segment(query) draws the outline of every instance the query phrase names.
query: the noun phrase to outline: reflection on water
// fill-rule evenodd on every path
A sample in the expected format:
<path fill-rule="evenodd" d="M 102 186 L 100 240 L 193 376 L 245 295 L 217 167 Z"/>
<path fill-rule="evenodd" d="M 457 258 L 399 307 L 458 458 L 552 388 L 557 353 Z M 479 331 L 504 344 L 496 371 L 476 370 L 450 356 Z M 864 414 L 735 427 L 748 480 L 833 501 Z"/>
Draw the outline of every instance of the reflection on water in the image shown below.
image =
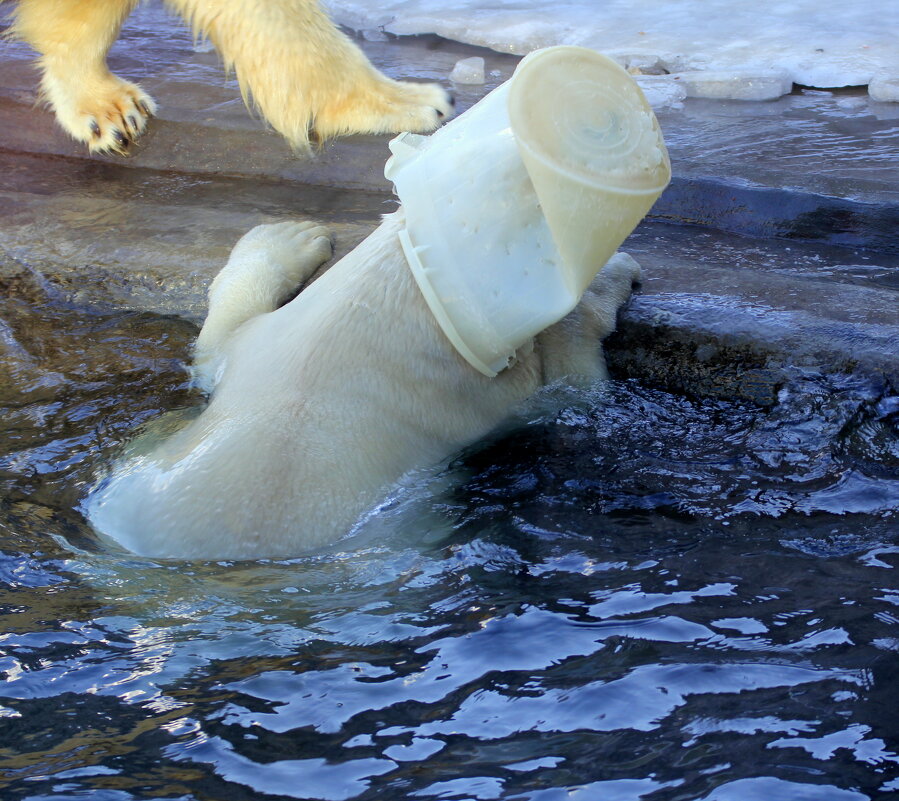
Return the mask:
<path fill-rule="evenodd" d="M 79 499 L 134 429 L 162 412 L 194 404 L 183 367 L 195 328 L 175 320 L 143 315 L 93 313 L 56 304 L 28 275 L 8 282 L 0 306 L 0 583 L 0 779 L 4 799 L 428 799 L 843 801 L 886 798 L 899 789 L 899 726 L 895 717 L 899 639 L 899 431 L 899 398 L 875 381 L 797 373 L 769 410 L 723 400 L 685 398 L 623 380 L 594 392 L 550 391 L 535 402 L 518 426 L 465 453 L 444 469 L 413 477 L 335 549 L 294 560 L 230 563 L 157 562 L 130 556 L 96 541 L 77 511 Z"/>

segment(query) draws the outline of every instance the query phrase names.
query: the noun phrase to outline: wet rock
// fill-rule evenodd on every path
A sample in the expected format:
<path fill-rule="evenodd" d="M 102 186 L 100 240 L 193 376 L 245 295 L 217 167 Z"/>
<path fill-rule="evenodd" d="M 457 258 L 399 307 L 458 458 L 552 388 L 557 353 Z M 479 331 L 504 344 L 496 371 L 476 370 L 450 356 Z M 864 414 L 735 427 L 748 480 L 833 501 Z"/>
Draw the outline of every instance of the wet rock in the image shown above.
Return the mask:
<path fill-rule="evenodd" d="M 20 154 L 0 154 L 0 211 L 5 223 L 0 228 L 0 278 L 24 271 L 31 273 L 67 303 L 104 308 L 128 308 L 182 316 L 195 321 L 204 317 L 206 288 L 226 260 L 233 244 L 254 225 L 288 219 L 311 219 L 326 224 L 335 238 L 337 259 L 349 251 L 374 228 L 380 215 L 396 206 L 381 195 L 312 189 L 281 184 L 211 176 L 195 176 L 142 170 L 91 160 L 48 159 Z"/>
<path fill-rule="evenodd" d="M 899 258 L 887 252 L 896 246 L 899 171 L 890 135 L 895 125 L 894 106 L 875 102 L 860 90 L 795 94 L 762 104 L 728 103 L 686 96 L 683 76 L 642 74 L 635 77 L 659 112 L 674 167 L 674 180 L 653 211 L 654 218 L 678 225 L 645 223 L 625 246 L 645 266 L 645 289 L 622 318 L 620 336 L 610 344 L 612 363 L 620 370 L 698 393 L 729 394 L 763 402 L 791 362 L 837 370 L 863 369 L 893 375 L 898 327 Z M 338 257 L 358 243 L 396 203 L 383 171 L 389 137 L 350 137 L 326 144 L 311 158 L 300 158 L 246 111 L 234 80 L 225 80 L 215 53 L 196 51 L 189 31 L 153 4 L 140 6 L 111 55 L 111 67 L 125 78 L 141 81 L 160 103 L 160 114 L 127 159 L 90 156 L 61 133 L 49 113 L 33 106 L 36 80 L 27 48 L 10 44 L 0 59 L 0 278 L 29 274 L 58 302 L 89 308 L 153 311 L 199 321 L 205 312 L 205 290 L 235 241 L 255 224 L 293 218 L 320 221 L 334 230 Z M 519 59 L 441 40 L 393 38 L 360 42 L 373 60 L 395 78 L 444 79 L 456 63 L 475 56 L 484 59 L 485 84 L 457 84 L 455 91 L 461 112 L 511 74 Z M 634 55 L 624 62 L 643 72 L 674 66 L 674 60 Z"/>
<path fill-rule="evenodd" d="M 832 374 L 863 373 L 899 386 L 899 365 L 895 344 L 899 339 L 899 304 L 895 303 L 899 280 L 899 261 L 895 257 L 867 255 L 842 249 L 756 240 L 650 224 L 638 229 L 622 248 L 636 257 L 643 267 L 644 285 L 621 315 L 618 331 L 605 343 L 610 367 L 618 376 L 634 376 L 672 391 L 696 395 L 735 398 L 766 405 L 773 403 L 779 385 L 798 369 Z M 880 280 L 864 280 L 875 271 L 862 269 L 864 262 L 883 265 Z"/>
<path fill-rule="evenodd" d="M 362 30 L 361 35 L 366 41 L 373 42 L 386 42 L 389 38 L 387 34 L 380 28 L 371 28 Z"/>

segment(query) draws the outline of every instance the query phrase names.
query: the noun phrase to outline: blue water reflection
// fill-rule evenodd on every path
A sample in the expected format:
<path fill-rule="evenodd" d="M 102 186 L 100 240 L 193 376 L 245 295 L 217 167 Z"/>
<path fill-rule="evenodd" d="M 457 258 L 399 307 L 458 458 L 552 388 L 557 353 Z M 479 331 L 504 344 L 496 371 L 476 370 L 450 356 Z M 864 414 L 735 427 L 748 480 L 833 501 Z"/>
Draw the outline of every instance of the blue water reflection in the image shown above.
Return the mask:
<path fill-rule="evenodd" d="M 716 801 L 886 799 L 899 790 L 899 726 L 895 718 L 899 640 L 899 492 L 899 407 L 890 386 L 799 372 L 769 410 L 734 401 L 680 397 L 627 380 L 589 391 L 549 390 L 512 427 L 440 469 L 413 476 L 335 548 L 294 560 L 229 563 L 162 562 L 133 557 L 97 540 L 77 513 L 79 499 L 137 423 L 193 401 L 182 370 L 193 329 L 149 315 L 98 315 L 49 305 L 38 319 L 11 299 L 3 309 L 17 343 L 65 381 L 69 394 L 53 408 L 35 377 L 0 387 L 5 424 L 0 455 L 0 782 L 3 799 L 449 799 Z M 145 356 L 138 365 L 118 356 L 122 340 L 139 342 Z M 96 333 L 89 349 L 80 338 L 85 326 Z"/>

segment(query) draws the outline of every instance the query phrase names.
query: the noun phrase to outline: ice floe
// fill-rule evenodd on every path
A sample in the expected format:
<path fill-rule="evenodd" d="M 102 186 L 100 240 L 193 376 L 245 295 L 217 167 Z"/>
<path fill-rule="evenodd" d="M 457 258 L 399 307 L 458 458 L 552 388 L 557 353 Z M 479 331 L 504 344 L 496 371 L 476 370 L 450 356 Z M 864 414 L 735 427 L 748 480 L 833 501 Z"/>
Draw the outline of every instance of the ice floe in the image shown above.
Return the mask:
<path fill-rule="evenodd" d="M 449 76 L 450 80 L 457 83 L 470 84 L 481 84 L 485 83 L 485 60 L 481 57 L 472 57 L 459 60 L 455 65 Z"/>
<path fill-rule="evenodd" d="M 552 3 L 524 0 L 424 0 L 325 0 L 336 22 L 361 31 L 375 27 L 396 35 L 430 33 L 507 53 L 522 54 L 553 44 L 579 44 L 603 51 L 639 74 L 690 73 L 685 94 L 719 98 L 764 99 L 777 95 L 784 82 L 821 88 L 872 84 L 871 98 L 890 101 L 899 98 L 899 2 L 895 0 L 867 0 L 858 3 L 839 0 L 787 0 L 763 5 L 754 0 L 612 0 L 558 0 Z M 696 73 L 715 73 L 703 78 Z"/>

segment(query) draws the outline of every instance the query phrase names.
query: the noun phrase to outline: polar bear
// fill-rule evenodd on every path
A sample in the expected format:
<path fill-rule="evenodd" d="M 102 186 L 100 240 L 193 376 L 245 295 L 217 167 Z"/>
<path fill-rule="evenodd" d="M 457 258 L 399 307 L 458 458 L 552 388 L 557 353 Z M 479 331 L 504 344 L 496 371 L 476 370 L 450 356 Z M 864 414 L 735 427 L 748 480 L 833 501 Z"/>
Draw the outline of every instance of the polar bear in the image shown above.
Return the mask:
<path fill-rule="evenodd" d="M 452 115 L 452 97 L 437 84 L 398 82 L 379 73 L 357 47 L 333 25 L 316 0 L 166 0 L 167 5 L 189 22 L 197 34 L 209 37 L 229 69 L 234 68 L 245 100 L 250 96 L 267 121 L 299 151 L 309 152 L 310 132 L 319 140 L 352 133 L 429 132 Z M 67 133 L 94 152 L 123 153 L 143 132 L 157 105 L 138 85 L 118 78 L 107 68 L 106 55 L 138 0 L 19 0 L 8 35 L 27 41 L 40 55 L 42 95 Z"/>
<path fill-rule="evenodd" d="M 614 329 L 617 309 L 628 300 L 640 268 L 630 256 L 618 252 L 602 269 L 574 311 L 519 348 L 512 365 L 490 379 L 461 358 L 433 316 L 406 261 L 399 235 L 405 224 L 402 206 L 354 250 L 305 288 L 310 277 L 332 254 L 327 229 L 306 221 L 257 226 L 236 243 L 229 260 L 210 286 L 208 315 L 195 345 L 194 375 L 198 384 L 212 394 L 202 414 L 149 453 L 122 463 L 85 504 L 93 526 L 137 554 L 158 557 L 233 559 L 294 556 L 336 541 L 407 472 L 438 463 L 488 433 L 541 386 L 573 374 L 597 380 L 607 376 L 600 341 Z M 299 287 L 305 287 L 292 301 L 279 305 Z"/>

